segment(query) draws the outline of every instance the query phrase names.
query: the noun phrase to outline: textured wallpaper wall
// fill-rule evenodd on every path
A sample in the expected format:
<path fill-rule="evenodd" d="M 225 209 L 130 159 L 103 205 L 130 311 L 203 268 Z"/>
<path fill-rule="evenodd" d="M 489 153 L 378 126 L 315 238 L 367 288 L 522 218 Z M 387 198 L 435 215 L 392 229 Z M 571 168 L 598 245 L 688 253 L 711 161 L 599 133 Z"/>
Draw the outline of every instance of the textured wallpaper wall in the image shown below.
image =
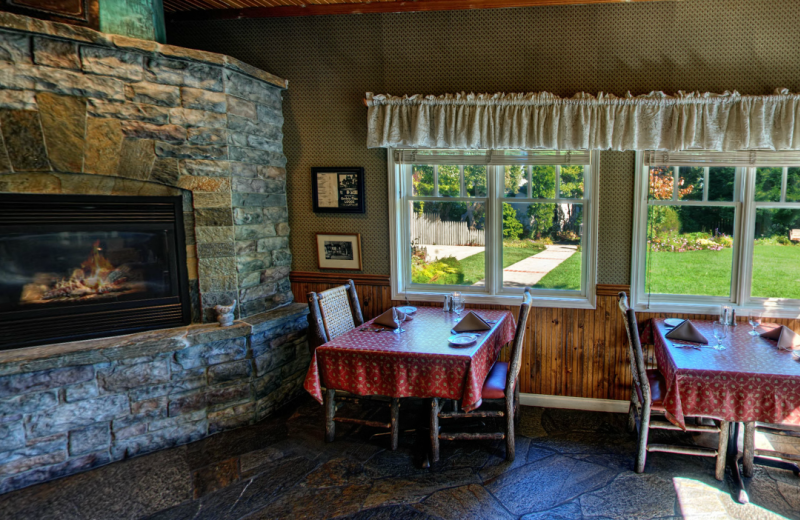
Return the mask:
<path fill-rule="evenodd" d="M 364 252 L 364 273 L 385 274 L 389 273 L 386 151 L 366 149 L 366 108 L 360 103 L 365 92 L 441 94 L 454 91 L 499 92 L 549 91 L 565 97 L 579 91 L 643 94 L 653 90 L 739 91 L 748 94 L 767 94 L 780 87 L 800 91 L 800 33 L 795 26 L 800 18 L 800 3 L 796 0 L 686 0 L 682 2 L 659 2 L 375 15 L 327 16 L 174 24 L 168 27 L 169 43 L 229 54 L 289 80 L 289 89 L 284 95 L 284 148 L 287 160 L 293 270 L 316 271 L 315 232 L 361 232 Z M 605 152 L 601 157 L 599 283 L 624 284 L 629 282 L 634 154 Z M 310 168 L 314 166 L 365 166 L 367 182 L 367 214 L 355 216 L 316 215 L 311 211 Z"/>

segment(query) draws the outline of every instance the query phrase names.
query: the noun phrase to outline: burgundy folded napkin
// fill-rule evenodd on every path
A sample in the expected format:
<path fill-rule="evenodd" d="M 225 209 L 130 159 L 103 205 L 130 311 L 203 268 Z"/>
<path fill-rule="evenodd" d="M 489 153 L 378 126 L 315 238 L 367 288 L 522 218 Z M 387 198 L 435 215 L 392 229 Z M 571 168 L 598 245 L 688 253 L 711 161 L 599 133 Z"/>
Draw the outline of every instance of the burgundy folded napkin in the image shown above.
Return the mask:
<path fill-rule="evenodd" d="M 453 331 L 460 332 L 481 331 L 490 330 L 491 326 L 487 322 L 471 311 L 453 327 Z"/>
<path fill-rule="evenodd" d="M 768 339 L 777 340 L 777 348 L 784 350 L 793 350 L 800 349 L 800 336 L 786 326 L 781 325 L 770 330 L 764 332 L 760 334 L 763 337 Z"/>
<path fill-rule="evenodd" d="M 690 320 L 685 320 L 684 322 L 674 328 L 665 336 L 667 339 L 692 342 L 704 344 L 708 344 L 708 340 L 699 331 Z"/>
<path fill-rule="evenodd" d="M 393 307 L 376 318 L 373 323 L 375 325 L 380 325 L 388 328 L 395 329 L 399 328 L 393 319 Z M 397 311 L 398 315 L 404 320 L 406 319 L 406 315 L 399 311 Z"/>

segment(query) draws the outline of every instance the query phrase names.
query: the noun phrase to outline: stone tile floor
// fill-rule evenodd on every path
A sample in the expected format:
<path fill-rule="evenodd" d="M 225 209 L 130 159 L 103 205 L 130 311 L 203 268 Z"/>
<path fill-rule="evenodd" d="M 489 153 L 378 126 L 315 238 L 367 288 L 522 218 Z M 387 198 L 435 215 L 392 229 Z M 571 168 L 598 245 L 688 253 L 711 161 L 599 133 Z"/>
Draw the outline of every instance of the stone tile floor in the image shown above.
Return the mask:
<path fill-rule="evenodd" d="M 656 453 L 650 455 L 644 475 L 631 472 L 636 443 L 624 430 L 624 415 L 524 407 L 517 439 L 517 461 L 505 463 L 503 443 L 442 443 L 442 461 L 429 469 L 422 469 L 420 455 L 427 441 L 426 432 L 404 434 L 398 452 L 387 451 L 388 437 L 372 435 L 377 431 L 338 425 L 336 443 L 323 443 L 322 407 L 303 397 L 260 424 L 226 432 L 195 443 L 144 456 L 0 496 L 0 518 L 20 519 L 259 519 L 282 518 L 414 519 L 523 518 L 527 520 L 587 518 L 800 518 L 800 479 L 786 471 L 758 467 L 756 476 L 747 483 L 752 503 L 745 506 L 734 503 L 730 476 L 723 483 L 713 479 L 713 460 Z M 401 421 L 411 428 L 415 419 L 426 420 L 425 404 L 407 403 L 402 410 Z M 364 415 L 381 413 L 359 408 L 348 411 Z"/>

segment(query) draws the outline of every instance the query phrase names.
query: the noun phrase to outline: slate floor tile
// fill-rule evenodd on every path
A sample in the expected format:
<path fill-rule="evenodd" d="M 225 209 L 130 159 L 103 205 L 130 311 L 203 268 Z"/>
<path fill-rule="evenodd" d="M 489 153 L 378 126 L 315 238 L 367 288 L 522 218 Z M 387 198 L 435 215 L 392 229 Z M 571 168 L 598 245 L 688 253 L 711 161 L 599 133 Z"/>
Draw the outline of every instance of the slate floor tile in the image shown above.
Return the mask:
<path fill-rule="evenodd" d="M 625 472 L 617 477 L 613 482 L 598 490 L 580 497 L 580 502 L 584 518 L 638 519 L 649 519 L 666 517 L 675 515 L 676 493 L 672 481 L 650 474 L 638 474 L 631 472 Z"/>
<path fill-rule="evenodd" d="M 375 481 L 371 491 L 364 505 L 365 508 L 383 505 L 416 503 L 433 493 L 442 488 L 474 483 L 479 484 L 479 477 L 469 468 L 440 472 L 430 472 L 404 478 L 384 479 Z"/>
<path fill-rule="evenodd" d="M 474 484 L 441 490 L 436 492 L 414 507 L 419 510 L 446 520 L 481 520 L 486 519 L 509 520 L 517 518 L 512 515 L 482 486 Z"/>
<path fill-rule="evenodd" d="M 322 407 L 309 399 L 301 399 L 258 424 L 221 433 L 195 443 L 139 457 L 0 496 L 0 519 L 109 520 L 144 518 L 152 520 L 253 520 L 270 518 L 380 520 L 422 520 L 468 518 L 539 520 L 637 518 L 693 518 L 703 520 L 800 518 L 800 479 L 788 472 L 756 466 L 756 476 L 747 483 L 752 504 L 744 505 L 735 502 L 730 474 L 723 483 L 714 479 L 714 460 L 663 453 L 649 453 L 644 474 L 632 473 L 637 440 L 625 431 L 625 414 L 601 414 L 522 407 L 514 462 L 505 462 L 505 442 L 442 442 L 442 460 L 426 469 L 420 464 L 428 445 L 427 409 L 416 403 L 403 404 L 404 431 L 398 451 L 388 451 L 388 437 L 381 430 L 338 424 L 335 443 L 325 443 Z M 689 434 L 668 431 L 669 440 L 689 444 L 704 441 Z M 352 408 L 349 412 L 371 414 L 368 409 Z"/>
<path fill-rule="evenodd" d="M 558 455 L 554 455 L 522 467 L 505 474 L 488 485 L 487 489 L 512 513 L 518 515 L 551 509 L 580 495 L 603 487 L 613 479 L 617 473 L 605 467 Z"/>
<path fill-rule="evenodd" d="M 246 518 L 251 520 L 307 519 L 312 520 L 322 520 L 357 513 L 367 497 L 370 489 L 370 485 L 353 485 L 344 487 L 312 488 L 295 488 L 280 496 L 266 507 Z"/>

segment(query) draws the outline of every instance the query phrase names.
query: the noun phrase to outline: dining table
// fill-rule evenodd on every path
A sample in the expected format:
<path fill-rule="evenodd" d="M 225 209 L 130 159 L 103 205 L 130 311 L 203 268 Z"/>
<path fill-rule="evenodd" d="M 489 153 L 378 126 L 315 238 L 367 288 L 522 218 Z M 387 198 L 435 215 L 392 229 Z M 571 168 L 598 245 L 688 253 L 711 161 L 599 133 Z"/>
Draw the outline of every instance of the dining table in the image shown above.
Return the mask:
<path fill-rule="evenodd" d="M 454 333 L 453 328 L 463 316 L 443 311 L 442 307 L 419 307 L 415 313 L 402 323 L 403 333 L 395 334 L 393 330 L 374 326 L 373 319 L 331 340 L 315 349 L 303 386 L 318 402 L 323 403 L 322 388 L 340 390 L 361 396 L 441 398 L 461 400 L 463 409 L 469 411 L 480 407 L 483 383 L 505 344 L 513 340 L 516 326 L 514 315 L 506 310 L 472 310 L 490 324 L 490 329 L 476 334 L 475 343 L 462 347 L 451 345 L 448 340 Z"/>
<path fill-rule="evenodd" d="M 739 423 L 751 426 L 756 422 L 791 425 L 800 425 L 800 362 L 793 357 L 792 352 L 778 349 L 776 341 L 748 334 L 753 328 L 743 324 L 727 327 L 727 336 L 720 341 L 725 350 L 714 349 L 713 320 L 690 320 L 696 329 L 710 341 L 707 345 L 671 340 L 666 337 L 671 328 L 664 319 L 651 319 L 642 332 L 643 342 L 653 343 L 658 368 L 667 383 L 663 401 L 667 418 L 676 425 L 685 428 L 686 417 L 711 417 L 728 421 L 733 429 L 729 457 L 734 478 L 740 486 L 739 502 L 747 502 L 746 490 L 739 474 L 738 460 L 741 456 L 738 449 Z M 752 453 L 745 453 L 745 473 L 753 472 L 746 462 L 752 463 Z M 765 332 L 780 325 L 763 323 L 757 332 Z"/>

